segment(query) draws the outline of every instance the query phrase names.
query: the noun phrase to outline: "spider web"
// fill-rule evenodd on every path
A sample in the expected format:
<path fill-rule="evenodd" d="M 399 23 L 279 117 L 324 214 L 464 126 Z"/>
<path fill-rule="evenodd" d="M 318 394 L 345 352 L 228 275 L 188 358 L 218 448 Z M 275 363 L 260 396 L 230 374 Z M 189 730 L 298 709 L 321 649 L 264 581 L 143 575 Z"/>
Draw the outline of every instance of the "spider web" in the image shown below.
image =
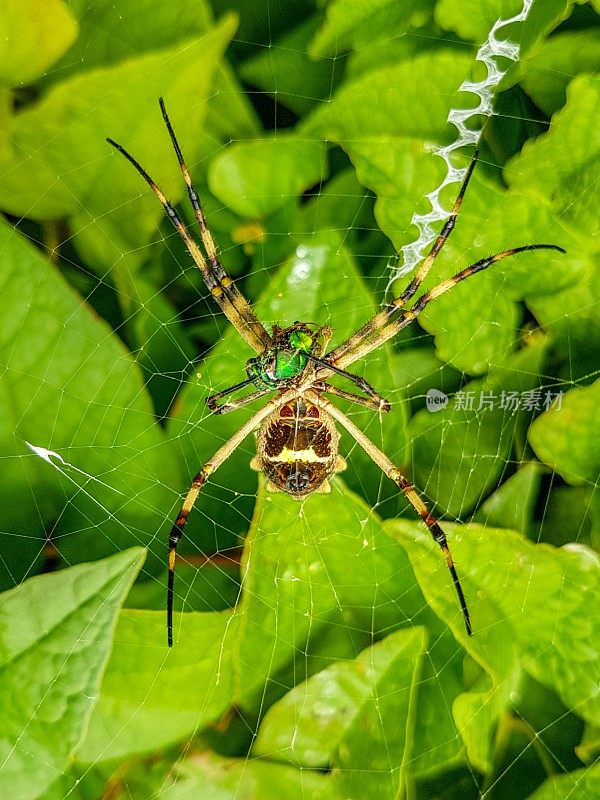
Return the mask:
<path fill-rule="evenodd" d="M 377 312 L 388 284 L 390 258 L 412 246 L 415 216 L 428 215 L 426 196 L 439 185 L 439 207 L 450 208 L 456 193 L 433 149 L 453 150 L 457 140 L 448 113 L 472 115 L 473 101 L 458 88 L 485 80 L 475 54 L 499 21 L 520 14 L 522 1 L 454 4 L 450 2 L 283 4 L 180 3 L 175 11 L 153 0 L 55 2 L 41 16 L 42 46 L 16 10 L 4 85 L 12 87 L 0 155 L 4 276 L 2 340 L 2 647 L 0 795 L 22 798 L 346 797 L 483 798 L 595 798 L 598 792 L 598 423 L 598 316 L 596 123 L 600 106 L 598 18 L 593 4 L 525 2 L 527 16 L 502 31 L 520 51 L 519 60 L 496 62 L 504 77 L 493 102 L 480 142 L 480 157 L 455 230 L 422 288 L 429 289 L 470 263 L 511 246 L 540 242 L 563 246 L 567 256 L 544 251 L 506 259 L 436 300 L 397 340 L 353 365 L 393 406 L 385 417 L 340 400 L 338 406 L 410 477 L 447 532 L 473 620 L 474 636 L 467 640 L 452 583 L 439 550 L 408 504 L 354 441 L 342 431 L 340 451 L 348 463 L 329 493 L 300 502 L 269 492 L 249 465 L 255 450 L 251 436 L 210 479 L 185 529 L 176 578 L 175 647 L 167 651 L 164 613 L 167 534 L 193 475 L 261 404 L 217 418 L 206 413 L 205 398 L 241 380 L 250 351 L 213 304 L 193 263 L 139 175 L 103 142 L 110 135 L 138 158 L 192 225 L 183 185 L 156 102 L 163 95 L 226 267 L 268 326 L 301 320 L 333 326 L 335 347 Z"/>

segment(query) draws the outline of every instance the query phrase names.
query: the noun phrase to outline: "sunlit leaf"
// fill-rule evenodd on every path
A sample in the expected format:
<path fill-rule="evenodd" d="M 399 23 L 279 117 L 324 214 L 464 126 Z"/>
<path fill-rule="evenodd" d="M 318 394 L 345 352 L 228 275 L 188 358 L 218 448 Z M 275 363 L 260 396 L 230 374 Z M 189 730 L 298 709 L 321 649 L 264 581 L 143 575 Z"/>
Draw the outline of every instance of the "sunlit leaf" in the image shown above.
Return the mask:
<path fill-rule="evenodd" d="M 6 535 L 27 532 L 16 547 L 14 538 L 3 557 L 4 582 L 12 585 L 31 568 L 33 558 L 41 550 L 39 537 L 46 526 L 56 521 L 54 533 L 59 550 L 69 563 L 96 558 L 135 544 L 152 542 L 172 495 L 158 477 L 166 469 L 170 475 L 178 471 L 169 444 L 154 424 L 149 397 L 142 390 L 141 372 L 121 342 L 62 278 L 58 271 L 17 232 L 4 222 L 0 227 L 0 246 L 3 256 L 1 305 L 3 322 L 0 341 L 0 360 L 4 374 L 0 387 L 0 429 L 6 461 L 0 491 L 4 509 L 3 528 Z"/>
<path fill-rule="evenodd" d="M 178 621 L 176 646 L 169 650 L 166 643 L 166 616 L 164 612 L 127 611 L 121 615 L 115 634 L 113 650 L 85 741 L 76 756 L 81 763 L 94 763 L 99 759 L 108 760 L 159 749 L 193 734 L 195 730 L 218 720 L 232 702 L 232 675 L 228 644 L 235 635 L 235 626 L 230 613 L 213 613 L 201 615 L 187 615 Z"/>
<path fill-rule="evenodd" d="M 64 0 L 48 0 L 41 5 L 34 0 L 3 0 L 0 12 L 0 85 L 6 87 L 29 83 L 55 62 L 72 43 L 77 35 L 77 24 Z"/>
<path fill-rule="evenodd" d="M 308 766 L 329 767 L 339 770 L 334 776 L 342 792 L 364 796 L 377 793 L 379 797 L 395 798 L 403 782 L 411 751 L 412 727 L 414 720 L 411 710 L 416 703 L 423 654 L 426 642 L 423 630 L 416 629 L 411 631 L 400 631 L 364 651 L 354 661 L 339 661 L 297 687 L 270 710 L 262 724 L 253 751 L 258 755 Z M 345 778 L 345 765 L 352 765 Z M 364 731 L 370 731 L 366 741 Z"/>
<path fill-rule="evenodd" d="M 118 610 L 141 564 L 140 549 L 134 549 L 95 564 L 80 565 L 55 575 L 36 576 L 19 587 L 3 594 L 0 598 L 2 670 L 0 698 L 3 711 L 0 723 L 0 793 L 16 800 L 35 800 L 67 767 L 73 751 L 83 735 L 95 703 L 104 666 L 110 650 Z"/>
<path fill-rule="evenodd" d="M 540 459 L 547 463 L 573 485 L 597 484 L 600 476 L 600 455 L 597 445 L 597 436 L 600 424 L 600 381 L 596 381 L 592 386 L 574 389 L 567 393 L 560 403 L 558 401 L 534 422 L 529 433 L 530 440 Z"/>
<path fill-rule="evenodd" d="M 317 183 L 323 177 L 324 155 L 323 145 L 319 142 L 303 141 L 294 137 L 280 137 L 243 143 L 232 146 L 212 161 L 208 175 L 209 185 L 213 193 L 241 215 L 258 219 L 271 213 L 287 202 L 288 197 L 301 194 L 304 190 Z"/>

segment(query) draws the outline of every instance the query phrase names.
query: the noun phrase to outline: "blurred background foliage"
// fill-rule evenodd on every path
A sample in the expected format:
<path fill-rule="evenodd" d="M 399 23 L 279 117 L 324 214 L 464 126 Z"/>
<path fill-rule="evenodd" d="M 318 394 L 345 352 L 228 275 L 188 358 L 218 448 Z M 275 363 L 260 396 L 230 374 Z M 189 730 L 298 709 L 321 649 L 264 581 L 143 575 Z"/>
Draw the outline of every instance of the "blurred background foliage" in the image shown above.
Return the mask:
<path fill-rule="evenodd" d="M 517 13 L 522 1 L 334 0 L 330 2 L 101 0 L 0 2 L 0 276 L 1 587 L 2 696 L 0 794 L 17 798 L 424 798 L 594 798 L 600 796 L 598 561 L 600 513 L 600 350 L 598 208 L 600 177 L 600 3 L 534 0 L 527 22 L 504 30 L 521 43 L 521 58 L 507 71 L 484 129 L 479 160 L 456 229 L 425 283 L 426 289 L 490 253 L 533 242 L 554 242 L 568 252 L 536 251 L 503 261 L 442 297 L 392 343 L 355 366 L 393 405 L 385 419 L 342 401 L 343 409 L 412 479 L 447 527 L 471 610 L 475 635 L 467 640 L 444 562 L 403 499 L 347 435 L 341 441 L 348 468 L 329 496 L 313 496 L 302 504 L 266 493 L 248 464 L 255 449 L 251 436 L 210 481 L 191 517 L 177 574 L 176 648 L 166 654 L 163 610 L 166 536 L 185 489 L 200 466 L 259 406 L 211 419 L 205 397 L 242 379 L 249 350 L 214 307 L 197 271 L 151 192 L 104 138 L 122 143 L 154 177 L 190 225 L 194 222 L 156 99 L 163 96 L 226 267 L 268 325 L 304 320 L 333 326 L 335 345 L 364 323 L 382 302 L 394 255 L 416 235 L 409 220 L 442 178 L 444 167 L 431 148 L 454 140 L 447 111 L 475 102 L 457 87 L 482 75 L 474 56 L 496 19 Z M 431 389 L 447 395 L 447 407 L 432 414 L 425 402 Z"/>

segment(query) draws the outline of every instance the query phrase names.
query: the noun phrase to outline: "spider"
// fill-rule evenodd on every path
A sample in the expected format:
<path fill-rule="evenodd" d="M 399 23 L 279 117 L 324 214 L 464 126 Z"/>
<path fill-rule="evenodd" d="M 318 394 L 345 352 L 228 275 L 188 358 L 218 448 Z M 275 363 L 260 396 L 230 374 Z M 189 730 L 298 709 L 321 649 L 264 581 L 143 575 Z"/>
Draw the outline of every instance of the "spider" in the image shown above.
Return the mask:
<path fill-rule="evenodd" d="M 193 480 L 169 535 L 167 603 L 167 646 L 173 645 L 173 606 L 176 551 L 188 517 L 207 479 L 236 449 L 251 432 L 257 430 L 257 453 L 249 466 L 265 474 L 270 491 L 283 491 L 299 501 L 314 492 L 327 492 L 332 475 L 344 469 L 345 461 L 338 455 L 339 435 L 335 422 L 340 424 L 405 495 L 429 530 L 444 555 L 460 605 L 467 635 L 473 634 L 468 607 L 443 529 L 402 471 L 325 395 L 344 398 L 381 413 L 388 413 L 392 406 L 360 376 L 347 371 L 346 367 L 370 354 L 412 322 L 431 301 L 450 290 L 453 286 L 502 259 L 533 249 L 565 250 L 553 244 L 533 244 L 508 249 L 474 263 L 423 294 L 408 307 L 452 231 L 478 155 L 471 160 L 449 218 L 406 289 L 386 305 L 347 340 L 328 351 L 332 328 L 299 321 L 287 327 L 273 325 L 270 333 L 258 319 L 251 305 L 223 269 L 198 196 L 195 190 L 162 98 L 159 104 L 198 223 L 204 252 L 192 237 L 174 207 L 145 170 L 122 146 L 110 138 L 106 140 L 134 166 L 156 195 L 199 270 L 210 293 L 233 326 L 257 355 L 246 362 L 246 379 L 207 398 L 208 408 L 215 414 L 229 413 L 267 394 L 275 393 L 202 467 Z M 352 382 L 361 393 L 345 391 L 328 383 L 333 374 Z M 250 385 L 254 390 L 238 395 L 239 391 Z M 222 404 L 220 400 L 237 395 Z"/>

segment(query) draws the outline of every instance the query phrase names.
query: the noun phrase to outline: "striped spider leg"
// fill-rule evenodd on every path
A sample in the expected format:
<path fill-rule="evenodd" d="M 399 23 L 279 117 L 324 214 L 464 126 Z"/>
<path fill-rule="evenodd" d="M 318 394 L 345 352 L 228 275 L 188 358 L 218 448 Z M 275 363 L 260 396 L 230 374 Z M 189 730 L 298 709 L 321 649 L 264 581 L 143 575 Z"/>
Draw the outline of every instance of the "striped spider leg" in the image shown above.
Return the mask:
<path fill-rule="evenodd" d="M 451 289 L 458 283 L 486 269 L 494 263 L 523 252 L 540 249 L 550 249 L 565 253 L 564 249 L 554 244 L 531 244 L 508 249 L 478 261 L 445 280 L 416 300 L 410 309 L 403 310 L 417 292 L 454 229 L 466 190 L 478 158 L 478 150 L 471 161 L 451 212 L 439 235 L 408 286 L 398 297 L 394 298 L 380 311 L 354 334 L 327 354 L 323 360 L 335 368 L 344 368 L 365 356 L 382 345 L 409 324 L 421 313 L 428 303 Z"/>
<path fill-rule="evenodd" d="M 220 465 L 224 463 L 250 433 L 283 404 L 293 398 L 295 392 L 281 393 L 269 401 L 242 426 L 202 467 L 194 478 L 181 506 L 175 522 L 172 527 L 169 536 L 168 576 L 167 595 L 167 641 L 170 648 L 173 643 L 173 616 L 175 564 L 177 547 L 183 533 L 189 514 L 193 508 L 207 479 Z"/>
<path fill-rule="evenodd" d="M 106 140 L 129 161 L 150 187 L 160 202 L 198 268 L 207 287 L 225 315 L 246 341 L 257 353 L 261 353 L 271 342 L 271 338 L 264 327 L 257 318 L 250 304 L 237 288 L 220 263 L 214 241 L 208 229 L 201 203 L 193 185 L 179 145 L 167 114 L 163 99 L 159 98 L 159 102 L 163 118 L 170 136 L 196 217 L 199 226 L 205 255 L 192 237 L 177 212 L 157 185 L 147 172 L 125 148 L 110 138 Z"/>
<path fill-rule="evenodd" d="M 472 628 L 469 611 L 463 589 L 455 567 L 444 531 L 410 482 L 385 454 L 339 409 L 325 397 L 311 393 L 311 400 L 321 409 L 342 425 L 386 476 L 396 483 L 397 487 L 401 490 L 426 525 L 434 539 L 442 551 L 452 578 L 461 609 L 467 634 L 472 636 Z"/>

